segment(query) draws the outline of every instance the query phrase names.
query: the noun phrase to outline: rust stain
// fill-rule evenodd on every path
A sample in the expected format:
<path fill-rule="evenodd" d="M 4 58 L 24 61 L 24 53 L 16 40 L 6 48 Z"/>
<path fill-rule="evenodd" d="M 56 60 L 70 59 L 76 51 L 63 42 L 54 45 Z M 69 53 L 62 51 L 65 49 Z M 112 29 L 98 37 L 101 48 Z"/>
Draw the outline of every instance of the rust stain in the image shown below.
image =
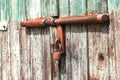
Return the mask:
<path fill-rule="evenodd" d="M 83 78 L 83 80 L 88 80 L 88 76 L 87 73 L 84 73 Z"/>
<path fill-rule="evenodd" d="M 104 57 L 103 53 L 99 53 L 98 58 L 99 61 L 104 61 Z"/>
<path fill-rule="evenodd" d="M 112 57 L 114 56 L 114 54 L 113 50 L 114 46 L 112 45 L 110 45 L 109 56 Z"/>
<path fill-rule="evenodd" d="M 116 31 L 114 30 L 115 28 L 114 22 L 115 24 L 114 20 L 115 22 L 114 12 L 112 12 L 111 15 L 110 23 L 112 23 L 111 26 L 112 26 L 111 29 L 112 31 Z"/>
<path fill-rule="evenodd" d="M 2 65 L 3 65 L 9 62 L 10 56 L 8 54 L 4 60 L 2 60 Z"/>
<path fill-rule="evenodd" d="M 112 76 L 109 76 L 109 80 L 112 80 L 111 77 Z"/>
<path fill-rule="evenodd" d="M 117 31 L 119 31 L 120 30 L 119 19 L 119 14 L 117 13 L 116 12 L 114 18 L 115 16 L 115 22 L 116 26 L 115 24 L 116 30 Z"/>
<path fill-rule="evenodd" d="M 100 80 L 97 78 L 92 74 L 93 75 L 89 77 L 89 80 Z"/>

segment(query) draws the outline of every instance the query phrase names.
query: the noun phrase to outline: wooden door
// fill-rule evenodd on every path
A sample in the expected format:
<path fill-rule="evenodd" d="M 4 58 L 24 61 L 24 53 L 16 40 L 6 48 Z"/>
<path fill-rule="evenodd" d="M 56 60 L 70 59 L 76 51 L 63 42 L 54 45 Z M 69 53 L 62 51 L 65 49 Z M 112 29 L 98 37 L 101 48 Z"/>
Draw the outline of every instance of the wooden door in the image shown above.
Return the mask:
<path fill-rule="evenodd" d="M 120 37 L 119 39 L 120 31 L 120 0 L 0 0 L 0 21 L 4 21 L 8 22 L 8 27 L 6 31 L 0 31 L 0 80 L 119 80 L 120 78 L 120 57 L 119 59 L 120 51 L 120 43 L 119 45 Z M 56 16 L 63 17 L 61 16 L 83 15 L 92 14 L 95 13 L 108 13 L 110 16 L 110 25 L 64 25 L 66 33 L 66 56 L 61 56 L 61 61 L 55 61 L 52 59 L 53 51 L 53 47 L 52 45 L 56 39 L 56 27 L 49 26 L 44 28 L 23 28 L 20 26 L 20 22 L 30 19 L 46 17 L 52 16 Z"/>

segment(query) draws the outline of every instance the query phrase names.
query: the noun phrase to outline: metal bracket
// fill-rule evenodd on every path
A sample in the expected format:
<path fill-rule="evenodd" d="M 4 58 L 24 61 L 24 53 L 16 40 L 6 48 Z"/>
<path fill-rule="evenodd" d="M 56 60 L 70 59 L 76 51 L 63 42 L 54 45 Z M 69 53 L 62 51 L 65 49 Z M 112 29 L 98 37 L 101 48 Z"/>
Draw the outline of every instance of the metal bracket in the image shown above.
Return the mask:
<path fill-rule="evenodd" d="M 0 31 L 6 31 L 8 26 L 8 22 L 5 21 L 1 21 L 0 24 Z"/>

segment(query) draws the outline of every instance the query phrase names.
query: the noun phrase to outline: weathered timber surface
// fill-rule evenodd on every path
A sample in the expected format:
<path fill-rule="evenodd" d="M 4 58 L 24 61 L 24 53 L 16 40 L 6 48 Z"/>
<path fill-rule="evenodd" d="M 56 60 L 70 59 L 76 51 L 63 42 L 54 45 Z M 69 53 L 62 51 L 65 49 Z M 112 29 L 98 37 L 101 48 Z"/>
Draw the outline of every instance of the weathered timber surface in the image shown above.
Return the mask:
<path fill-rule="evenodd" d="M 70 43 L 69 41 L 71 40 L 69 39 L 70 40 L 66 42 L 66 53 L 68 55 L 64 56 L 65 55 L 61 56 L 60 67 L 60 76 L 61 80 L 69 80 L 71 79 L 70 75 L 71 75 L 70 69 L 71 71 L 70 58 L 70 50 L 68 49 L 71 49 L 67 47 L 68 45 L 69 47 Z M 60 17 L 63 16 L 69 16 L 69 0 L 59 0 L 59 11 Z M 63 29 L 66 29 L 65 33 L 66 31 L 66 40 L 68 36 L 70 38 L 70 37 L 67 32 L 67 28 L 70 26 L 63 25 L 63 27 L 67 27 Z M 66 64 L 66 62 L 67 62 L 67 63 Z"/>
<path fill-rule="evenodd" d="M 0 0 L 0 20 L 3 21 L 8 21 L 8 27 L 7 31 L 0 31 L 0 80 L 119 80 L 120 78 L 120 43 L 119 45 L 120 37 L 120 0 Z M 68 25 L 63 25 L 66 31 L 66 56 L 62 55 L 60 61 L 54 61 L 52 60 L 53 48 L 52 44 L 56 39 L 57 38 L 56 33 L 56 28 L 54 27 L 38 28 L 21 28 L 19 23 L 28 19 L 38 18 L 50 16 L 56 16 L 60 15 L 60 17 L 62 16 L 81 15 L 85 15 L 91 13 L 107 13 L 107 11 L 110 15 L 110 25 Z M 54 70 L 58 70 L 57 72 Z"/>
<path fill-rule="evenodd" d="M 10 39 L 10 35 L 8 35 L 10 31 L 10 30 L 6 32 L 0 32 L 0 80 L 11 80 L 11 72 L 10 69 L 11 71 L 10 65 L 11 67 L 10 62 L 10 49 L 9 45 Z M 0 0 L 0 3 L 2 8 L 0 9 L 0 13 L 1 17 L 0 15 L 0 20 L 4 21 L 7 20 L 8 22 L 9 18 L 6 16 L 9 16 L 9 6 L 7 2 L 7 0 L 2 1 L 4 0 Z"/>
<path fill-rule="evenodd" d="M 70 37 L 67 38 L 67 40 L 71 39 L 70 43 L 72 44 L 70 46 L 69 44 L 70 50 L 70 54 L 67 55 L 70 55 L 71 65 L 71 77 L 72 75 L 71 79 L 68 80 L 88 80 L 88 74 L 87 76 L 88 72 L 87 68 L 88 64 L 88 62 L 87 58 L 88 60 L 87 51 L 87 29 L 85 25 L 74 25 L 74 26 L 72 25 L 69 29 L 71 30 L 67 32 L 69 33 L 70 31 Z M 86 15 L 86 1 L 84 0 L 70 0 L 69 6 L 70 4 L 69 12 L 70 10 L 70 16 L 73 15 Z M 66 63 L 67 65 L 67 62 Z"/>
<path fill-rule="evenodd" d="M 29 39 L 30 39 L 30 43 L 28 44 L 31 44 L 27 47 L 30 47 L 29 56 L 30 57 L 29 60 L 30 64 L 29 62 L 30 72 L 30 79 L 35 80 L 51 80 L 51 63 L 50 48 L 50 38 L 49 27 L 47 28 L 42 29 L 38 28 L 32 28 L 28 29 L 28 30 L 30 34 L 26 34 L 30 36 Z M 41 17 L 45 17 L 49 15 L 49 0 L 40 0 L 34 1 L 36 0 L 30 0 L 32 1 L 27 0 L 26 4 L 27 10 L 27 16 L 28 16 L 27 18 L 29 19 Z"/>
<path fill-rule="evenodd" d="M 109 80 L 109 65 L 108 61 L 109 63 L 108 54 L 108 29 L 109 29 L 107 25 L 88 25 L 88 49 L 89 59 L 88 57 L 89 61 L 89 80 Z M 91 14 L 94 13 L 107 13 L 107 0 L 88 0 L 87 3 L 87 8 L 88 14 L 91 13 Z"/>
<path fill-rule="evenodd" d="M 119 45 L 120 37 L 120 0 L 108 0 L 108 10 L 110 15 L 110 19 L 109 34 L 109 65 L 110 63 L 109 67 L 110 73 L 109 71 L 110 75 L 109 76 L 110 80 L 119 80 L 120 78 L 119 74 L 120 76 L 120 43 Z"/>

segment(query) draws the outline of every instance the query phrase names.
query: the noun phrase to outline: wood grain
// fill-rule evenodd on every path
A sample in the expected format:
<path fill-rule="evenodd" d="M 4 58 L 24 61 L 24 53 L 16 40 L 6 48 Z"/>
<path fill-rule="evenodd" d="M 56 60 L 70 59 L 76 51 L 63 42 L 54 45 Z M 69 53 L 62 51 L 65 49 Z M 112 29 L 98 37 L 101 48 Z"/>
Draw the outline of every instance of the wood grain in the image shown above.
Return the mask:
<path fill-rule="evenodd" d="M 119 50 L 120 46 L 119 42 L 120 40 L 119 34 L 120 35 L 120 0 L 4 0 L 0 0 L 0 20 L 3 21 L 8 21 L 8 27 L 7 31 L 0 31 L 0 80 L 119 80 L 120 70 L 119 65 L 120 67 L 120 53 L 119 55 L 120 49 Z M 56 37 L 56 28 L 54 27 L 49 28 L 49 26 L 45 28 L 21 28 L 19 23 L 28 19 L 40 18 L 42 17 L 53 16 L 58 16 L 59 13 L 61 18 L 63 16 L 79 15 L 83 15 L 94 13 L 107 13 L 107 11 L 110 15 L 110 25 L 87 25 L 87 27 L 84 25 L 63 25 L 66 31 L 66 56 L 62 55 L 60 63 L 59 61 L 52 61 L 53 47 L 50 45 L 55 41 Z M 54 69 L 55 64 L 60 71 L 56 74 L 53 69 Z M 58 1 L 59 4 L 57 4 L 57 1 Z M 52 63 L 55 62 L 54 64 Z"/>
<path fill-rule="evenodd" d="M 49 28 L 44 29 L 36 28 L 31 28 L 30 30 L 29 28 L 30 34 L 27 35 L 30 35 L 30 65 L 31 73 L 30 71 L 31 77 L 31 79 L 34 80 L 51 80 L 51 65 L 50 50 L 50 45 L 49 41 L 50 43 L 49 34 Z M 30 3 L 29 0 L 28 1 L 29 6 L 27 6 L 28 12 L 27 12 L 29 16 L 27 17 L 30 19 L 34 18 L 45 17 L 47 16 L 49 12 L 48 13 L 49 3 L 48 5 L 49 1 L 43 0 L 38 0 L 36 1 L 32 0 Z"/>
<path fill-rule="evenodd" d="M 88 66 L 88 62 L 87 49 L 87 30 L 86 26 L 82 25 L 72 25 L 70 29 L 70 35 L 71 43 L 70 48 L 71 46 L 70 50 L 71 52 L 70 56 L 71 54 L 71 68 L 72 66 L 71 70 L 72 78 L 69 80 L 88 80 L 88 69 L 87 71 Z M 85 15 L 86 13 L 86 1 L 84 0 L 70 0 L 70 5 L 69 3 L 70 7 L 70 16 L 72 15 L 76 16 L 74 15 Z"/>
<path fill-rule="evenodd" d="M 110 73 L 109 80 L 119 80 L 120 78 L 119 73 L 120 75 L 120 68 L 119 70 L 120 62 L 120 57 L 119 59 L 120 53 L 119 54 L 120 51 L 120 44 L 119 43 L 120 39 L 119 34 L 120 36 L 120 23 L 119 25 L 120 21 L 120 16 L 119 18 L 120 14 L 120 3 L 119 2 L 120 0 L 116 0 L 112 1 L 113 0 L 108 0 L 108 9 L 110 16 L 110 24 L 109 29 L 110 27 L 109 32 L 109 58 L 110 68 L 109 66 Z"/>
<path fill-rule="evenodd" d="M 11 75 L 10 68 L 11 70 L 10 63 L 10 52 L 9 41 L 9 37 L 8 33 L 9 35 L 8 31 L 0 31 L 1 37 L 0 35 L 0 39 L 1 43 L 0 41 L 1 45 L 0 44 L 1 48 L 0 54 L 1 60 L 0 58 L 1 63 L 0 61 L 1 66 L 0 69 L 1 67 L 0 71 L 1 69 L 0 75 L 1 73 L 0 80 L 11 80 Z M 0 13 L 1 17 L 0 18 L 1 21 L 8 21 L 9 19 L 9 3 L 8 5 L 7 0 L 0 0 L 1 8 Z"/>
<path fill-rule="evenodd" d="M 63 80 L 70 80 L 70 74 L 71 76 L 70 71 L 71 67 L 70 69 L 71 66 L 70 65 L 70 56 L 69 58 L 70 54 L 69 56 L 70 53 L 69 48 L 67 46 L 71 44 L 68 44 L 68 42 L 66 42 L 66 55 L 67 56 L 63 55 L 61 56 L 60 67 L 59 65 L 60 69 L 60 79 Z M 63 16 L 69 16 L 69 0 L 59 0 L 59 11 L 60 17 Z M 68 28 L 69 26 L 64 25 L 62 26 L 66 28 L 63 28 L 67 30 L 67 28 L 70 29 Z M 66 32 L 66 40 L 68 36 L 70 38 L 70 37 L 67 31 Z M 68 40 L 70 41 L 70 39 Z"/>
<path fill-rule="evenodd" d="M 109 65 L 108 60 L 109 62 L 108 53 L 108 26 L 106 25 L 88 25 L 88 41 L 89 57 L 89 79 L 92 80 L 109 80 Z M 106 13 L 107 11 L 107 0 L 88 0 L 87 5 L 87 9 L 88 13 Z"/>

